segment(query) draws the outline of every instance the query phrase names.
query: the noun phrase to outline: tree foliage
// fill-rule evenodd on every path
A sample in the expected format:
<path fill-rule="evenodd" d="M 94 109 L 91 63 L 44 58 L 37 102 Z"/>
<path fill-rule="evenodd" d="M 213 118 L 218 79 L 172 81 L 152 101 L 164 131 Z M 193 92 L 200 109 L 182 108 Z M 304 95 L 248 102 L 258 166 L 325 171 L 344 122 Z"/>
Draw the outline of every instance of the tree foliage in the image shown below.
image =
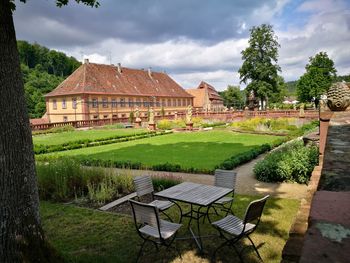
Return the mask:
<path fill-rule="evenodd" d="M 227 89 L 221 92 L 219 92 L 220 96 L 224 99 L 224 105 L 227 107 L 241 108 L 244 106 L 245 102 L 245 96 L 244 91 L 241 91 L 239 86 L 236 86 L 228 85 Z"/>
<path fill-rule="evenodd" d="M 51 50 L 36 43 L 32 44 L 22 40 L 17 42 L 17 47 L 18 49 L 24 83 L 25 95 L 28 111 L 31 118 L 41 118 L 45 112 L 46 108 L 44 95 L 51 91 L 61 83 L 65 77 L 71 74 L 81 63 L 76 60 L 75 58 L 66 56 L 64 53 Z"/>
<path fill-rule="evenodd" d="M 280 68 L 277 63 L 278 61 L 278 48 L 280 47 L 271 25 L 263 24 L 261 26 L 253 27 L 250 32 L 249 46 L 241 52 L 243 63 L 239 71 L 241 82 L 245 83 L 249 83 L 246 88 L 249 93 L 252 89 L 254 91 L 254 95 L 260 98 L 260 100 L 268 99 L 273 94 L 278 92 L 278 72 Z"/>
<path fill-rule="evenodd" d="M 305 66 L 306 72 L 300 78 L 297 83 L 297 93 L 299 101 L 304 102 L 311 102 L 314 98 L 317 105 L 317 101 L 320 97 L 323 94 L 327 91 L 331 84 L 336 78 L 336 70 L 334 66 L 334 62 L 328 56 L 326 52 L 321 52 L 312 57 L 309 58 L 309 63 Z"/>

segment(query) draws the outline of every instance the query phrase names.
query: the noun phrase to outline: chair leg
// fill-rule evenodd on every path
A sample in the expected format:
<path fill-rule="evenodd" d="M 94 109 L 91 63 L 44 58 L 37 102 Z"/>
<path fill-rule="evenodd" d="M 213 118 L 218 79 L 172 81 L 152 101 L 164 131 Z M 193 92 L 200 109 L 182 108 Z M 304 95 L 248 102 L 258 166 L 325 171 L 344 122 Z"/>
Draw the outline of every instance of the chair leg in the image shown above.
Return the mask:
<path fill-rule="evenodd" d="M 239 258 L 240 262 L 244 263 L 242 262 L 244 262 L 242 256 L 241 252 L 243 251 L 239 252 L 235 244 L 237 242 L 230 242 L 231 245 L 234 249 Z"/>
<path fill-rule="evenodd" d="M 215 262 L 216 254 L 218 250 L 225 246 L 229 243 L 231 242 L 228 240 L 226 240 L 226 241 L 221 244 L 221 245 L 216 248 L 213 254 L 212 259 L 212 260 L 210 261 Z"/>
<path fill-rule="evenodd" d="M 173 221 L 168 214 L 163 211 L 160 212 L 165 215 L 172 223 Z"/>
<path fill-rule="evenodd" d="M 146 238 L 142 244 L 137 257 L 136 261 L 137 263 L 142 253 L 143 249 L 144 246 L 147 241 Z"/>
<path fill-rule="evenodd" d="M 250 237 L 247 235 L 247 237 L 250 241 L 253 246 L 254 249 L 258 256 L 262 263 L 263 261 L 263 260 L 258 251 L 258 250 Z"/>

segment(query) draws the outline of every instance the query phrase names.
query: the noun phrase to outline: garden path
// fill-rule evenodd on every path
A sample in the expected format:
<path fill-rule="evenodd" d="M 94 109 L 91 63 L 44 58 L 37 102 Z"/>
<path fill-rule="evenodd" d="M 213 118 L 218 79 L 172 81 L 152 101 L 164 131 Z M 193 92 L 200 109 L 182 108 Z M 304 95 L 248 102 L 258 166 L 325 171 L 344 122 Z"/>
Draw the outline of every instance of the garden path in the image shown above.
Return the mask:
<path fill-rule="evenodd" d="M 307 186 L 295 183 L 269 183 L 261 182 L 255 179 L 253 172 L 253 168 L 256 163 L 260 160 L 264 158 L 265 154 L 263 154 L 255 159 L 245 164 L 241 165 L 234 169 L 238 174 L 237 181 L 236 189 L 235 193 L 239 194 L 248 195 L 262 195 L 269 194 L 275 197 L 294 199 L 302 199 L 305 195 L 307 190 Z M 185 181 L 204 184 L 213 185 L 214 183 L 214 176 L 205 174 L 193 174 L 187 173 L 169 172 L 153 171 L 135 170 L 131 170 L 131 172 L 134 176 L 143 174 L 156 175 L 172 175 L 181 177 Z"/>

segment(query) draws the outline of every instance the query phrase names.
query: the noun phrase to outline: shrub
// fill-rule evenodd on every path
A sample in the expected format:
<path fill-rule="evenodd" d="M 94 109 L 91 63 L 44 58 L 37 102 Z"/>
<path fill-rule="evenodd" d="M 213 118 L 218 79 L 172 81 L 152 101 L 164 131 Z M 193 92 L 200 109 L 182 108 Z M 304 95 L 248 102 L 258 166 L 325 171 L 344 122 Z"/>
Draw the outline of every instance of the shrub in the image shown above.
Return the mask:
<path fill-rule="evenodd" d="M 182 179 L 183 178 L 172 175 L 165 175 L 161 176 L 152 176 L 152 180 L 155 191 L 160 191 L 169 188 L 182 182 Z"/>
<path fill-rule="evenodd" d="M 55 160 L 49 163 L 38 163 L 36 167 L 37 169 L 37 174 L 39 190 L 40 197 L 45 200 L 65 201 L 75 196 L 79 196 L 83 195 L 87 192 L 86 185 L 86 178 L 84 173 L 81 169 L 79 162 L 73 160 L 65 159 L 58 159 L 60 160 Z"/>
<path fill-rule="evenodd" d="M 318 148 L 315 146 L 305 147 L 302 141 L 298 140 L 290 143 L 288 143 L 276 150 L 268 154 L 265 159 L 257 163 L 254 168 L 254 174 L 258 180 L 268 182 L 280 182 L 287 181 L 301 183 L 307 183 L 314 167 L 318 161 Z"/>
<path fill-rule="evenodd" d="M 239 165 L 247 162 L 255 158 L 259 155 L 270 150 L 274 147 L 283 143 L 287 139 L 283 138 L 281 139 L 275 141 L 275 142 L 268 144 L 264 144 L 248 151 L 240 153 L 240 154 L 230 157 L 232 158 L 227 159 L 219 165 L 218 165 L 214 168 L 217 169 L 231 170 L 238 166 Z"/>
<path fill-rule="evenodd" d="M 172 124 L 170 120 L 164 119 L 163 120 L 159 120 L 157 123 L 157 128 L 164 130 L 168 130 L 172 129 Z"/>

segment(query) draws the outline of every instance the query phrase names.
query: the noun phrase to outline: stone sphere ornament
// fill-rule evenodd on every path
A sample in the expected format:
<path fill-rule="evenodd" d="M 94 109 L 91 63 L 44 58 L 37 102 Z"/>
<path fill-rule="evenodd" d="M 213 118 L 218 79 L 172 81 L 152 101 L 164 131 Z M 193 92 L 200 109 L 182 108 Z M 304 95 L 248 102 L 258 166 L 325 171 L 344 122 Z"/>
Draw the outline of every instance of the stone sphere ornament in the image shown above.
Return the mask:
<path fill-rule="evenodd" d="M 327 93 L 327 104 L 330 110 L 335 111 L 345 111 L 348 106 L 350 105 L 350 88 L 346 85 L 347 84 L 342 82 L 338 82 L 333 84 L 332 84 Z"/>

